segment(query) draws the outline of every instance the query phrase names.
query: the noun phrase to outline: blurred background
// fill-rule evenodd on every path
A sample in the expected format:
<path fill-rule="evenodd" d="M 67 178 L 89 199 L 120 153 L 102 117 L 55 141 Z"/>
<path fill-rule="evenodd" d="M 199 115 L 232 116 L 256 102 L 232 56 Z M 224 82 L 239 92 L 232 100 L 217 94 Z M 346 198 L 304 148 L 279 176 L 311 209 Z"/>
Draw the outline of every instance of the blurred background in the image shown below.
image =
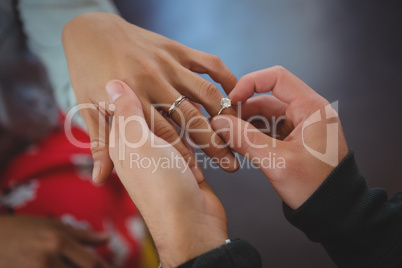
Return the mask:
<path fill-rule="evenodd" d="M 200 1 L 178 0 L 174 1 L 152 0 L 117 0 L 116 4 L 123 17 L 135 24 L 168 37 L 196 49 L 218 55 L 238 78 L 250 72 L 276 65 L 282 65 L 298 76 L 329 101 L 339 101 L 339 112 L 349 147 L 355 150 L 357 161 L 370 186 L 386 188 L 391 196 L 402 189 L 402 141 L 401 100 L 402 94 L 402 6 L 401 1 L 307 0 L 206 0 Z M 242 238 L 252 243 L 262 255 L 264 267 L 335 267 L 320 245 L 308 241 L 306 237 L 287 222 L 283 215 L 281 202 L 264 176 L 256 170 L 241 170 L 232 175 L 212 168 L 205 171 L 207 178 L 226 208 L 231 238 Z M 5 54 L 0 54 L 0 69 L 5 70 Z M 47 118 L 50 123 L 55 119 Z"/>

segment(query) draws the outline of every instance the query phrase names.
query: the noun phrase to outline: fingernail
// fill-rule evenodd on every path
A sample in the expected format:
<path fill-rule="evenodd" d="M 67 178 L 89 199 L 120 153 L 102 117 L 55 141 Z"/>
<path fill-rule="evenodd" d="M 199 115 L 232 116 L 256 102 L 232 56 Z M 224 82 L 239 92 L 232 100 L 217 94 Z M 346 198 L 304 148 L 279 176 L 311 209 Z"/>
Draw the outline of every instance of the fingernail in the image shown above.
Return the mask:
<path fill-rule="evenodd" d="M 124 89 L 121 83 L 117 81 L 113 80 L 113 81 L 108 82 L 106 86 L 106 91 L 108 95 L 110 100 L 112 103 L 123 94 Z"/>
<path fill-rule="evenodd" d="M 101 173 L 101 166 L 99 161 L 96 161 L 94 164 L 92 175 L 92 178 L 95 183 L 98 183 L 99 180 L 97 180 L 98 177 Z"/>

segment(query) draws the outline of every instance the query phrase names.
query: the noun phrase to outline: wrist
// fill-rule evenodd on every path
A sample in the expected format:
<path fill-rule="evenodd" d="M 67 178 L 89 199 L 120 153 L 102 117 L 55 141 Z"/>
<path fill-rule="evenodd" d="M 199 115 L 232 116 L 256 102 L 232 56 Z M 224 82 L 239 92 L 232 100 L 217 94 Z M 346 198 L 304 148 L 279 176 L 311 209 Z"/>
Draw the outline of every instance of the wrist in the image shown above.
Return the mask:
<path fill-rule="evenodd" d="M 213 240 L 208 241 L 202 240 L 196 240 L 190 237 L 184 241 L 181 245 L 171 245 L 167 248 L 163 247 L 157 247 L 157 251 L 163 268 L 177 267 L 208 252 L 217 248 L 225 244 L 228 239 L 224 239 L 225 236 L 223 236 L 219 239 L 216 235 Z"/>
<path fill-rule="evenodd" d="M 270 181 L 284 202 L 291 208 L 295 210 L 305 203 L 316 191 L 333 171 L 337 167 L 334 167 L 317 159 L 308 153 L 299 153 L 293 156 L 293 158 L 287 157 L 289 168 L 296 167 L 293 171 L 297 176 L 290 175 L 286 181 Z M 348 153 L 348 147 L 341 144 L 338 156 L 339 158 L 339 163 L 345 158 Z M 296 168 L 303 171 L 299 173 L 296 172 Z M 308 169 L 306 168 L 302 169 L 298 167 L 311 167 Z"/>
<path fill-rule="evenodd" d="M 164 268 L 176 267 L 184 263 L 201 255 L 225 244 L 228 237 L 226 228 L 223 229 L 218 227 L 219 226 L 212 222 L 204 222 L 197 220 L 193 220 L 190 222 L 183 220 L 178 223 L 172 225 L 168 224 L 163 227 L 168 232 L 164 233 L 160 229 L 155 232 L 151 231 L 160 260 Z"/>

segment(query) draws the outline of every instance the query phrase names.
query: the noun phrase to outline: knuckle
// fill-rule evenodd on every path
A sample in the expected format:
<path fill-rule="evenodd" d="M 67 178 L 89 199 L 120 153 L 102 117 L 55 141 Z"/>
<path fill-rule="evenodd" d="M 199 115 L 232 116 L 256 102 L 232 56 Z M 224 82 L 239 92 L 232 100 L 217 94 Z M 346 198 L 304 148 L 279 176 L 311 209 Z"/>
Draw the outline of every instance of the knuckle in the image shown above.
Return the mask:
<path fill-rule="evenodd" d="M 253 79 L 255 76 L 255 74 L 253 73 L 249 73 L 251 74 L 247 74 L 243 76 L 239 79 L 238 84 L 244 84 L 249 80 Z"/>
<path fill-rule="evenodd" d="M 280 65 L 277 65 L 273 67 L 272 66 L 273 70 L 280 72 L 287 72 L 287 69 L 284 67 Z"/>
<path fill-rule="evenodd" d="M 231 83 L 236 84 L 238 81 L 236 76 L 230 71 L 227 73 L 227 78 Z"/>
<path fill-rule="evenodd" d="M 272 70 L 278 75 L 276 76 L 288 75 L 291 73 L 285 68 L 282 66 L 278 65 L 273 67 L 272 66 Z"/>
<path fill-rule="evenodd" d="M 154 79 L 158 77 L 159 77 L 159 73 L 156 66 L 153 62 L 147 61 L 142 61 L 144 62 L 140 62 L 139 65 L 140 69 L 145 77 L 147 78 Z"/>
<path fill-rule="evenodd" d="M 218 88 L 212 83 L 208 81 L 204 80 L 205 81 L 202 81 L 200 88 L 200 96 L 204 96 L 208 99 L 210 100 L 213 99 L 219 99 L 220 95 L 220 92 Z"/>
<path fill-rule="evenodd" d="M 192 129 L 204 129 L 206 126 L 206 121 L 201 118 L 195 118 L 194 120 L 193 118 L 189 127 Z"/>
<path fill-rule="evenodd" d="M 91 152 L 94 157 L 101 154 L 105 153 L 107 148 L 106 147 L 107 143 L 106 140 L 104 140 L 97 138 L 98 139 L 93 139 L 91 142 L 91 146 L 90 148 Z"/>
<path fill-rule="evenodd" d="M 185 119 L 188 125 L 186 128 L 195 129 L 202 129 L 204 126 L 205 128 L 206 123 L 203 116 L 201 115 L 200 114 L 198 110 L 194 109 L 190 109 L 187 113 L 186 112 Z"/>
<path fill-rule="evenodd" d="M 176 41 L 168 39 L 166 39 L 164 43 L 163 41 L 163 44 L 161 44 L 164 49 L 168 51 L 175 51 L 179 50 L 183 48 L 183 45 Z"/>
<path fill-rule="evenodd" d="M 199 111 L 196 109 L 192 107 L 191 107 L 185 111 L 184 116 L 186 122 L 190 121 L 190 120 L 199 116 Z"/>
<path fill-rule="evenodd" d="M 174 141 L 178 138 L 178 136 L 176 132 L 170 125 L 162 124 L 157 124 L 157 128 L 155 130 L 155 134 L 166 141 L 170 143 Z"/>
<path fill-rule="evenodd" d="M 223 63 L 221 59 L 216 55 L 212 54 L 208 54 L 207 56 L 209 61 L 211 64 L 211 65 L 216 66 L 221 66 Z"/>

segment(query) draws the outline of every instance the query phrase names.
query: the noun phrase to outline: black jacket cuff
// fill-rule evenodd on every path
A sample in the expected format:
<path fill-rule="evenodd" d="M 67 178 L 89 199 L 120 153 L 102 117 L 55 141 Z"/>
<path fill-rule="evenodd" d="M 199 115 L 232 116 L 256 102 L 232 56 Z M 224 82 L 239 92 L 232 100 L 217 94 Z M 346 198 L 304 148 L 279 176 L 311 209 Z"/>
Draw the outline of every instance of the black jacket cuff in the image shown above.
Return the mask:
<path fill-rule="evenodd" d="M 235 240 L 228 244 L 222 246 L 206 253 L 178 267 L 181 268 L 202 268 L 206 267 L 211 268 L 261 268 L 262 266 L 261 258 L 258 252 L 252 245 L 247 242 L 243 240 Z"/>

